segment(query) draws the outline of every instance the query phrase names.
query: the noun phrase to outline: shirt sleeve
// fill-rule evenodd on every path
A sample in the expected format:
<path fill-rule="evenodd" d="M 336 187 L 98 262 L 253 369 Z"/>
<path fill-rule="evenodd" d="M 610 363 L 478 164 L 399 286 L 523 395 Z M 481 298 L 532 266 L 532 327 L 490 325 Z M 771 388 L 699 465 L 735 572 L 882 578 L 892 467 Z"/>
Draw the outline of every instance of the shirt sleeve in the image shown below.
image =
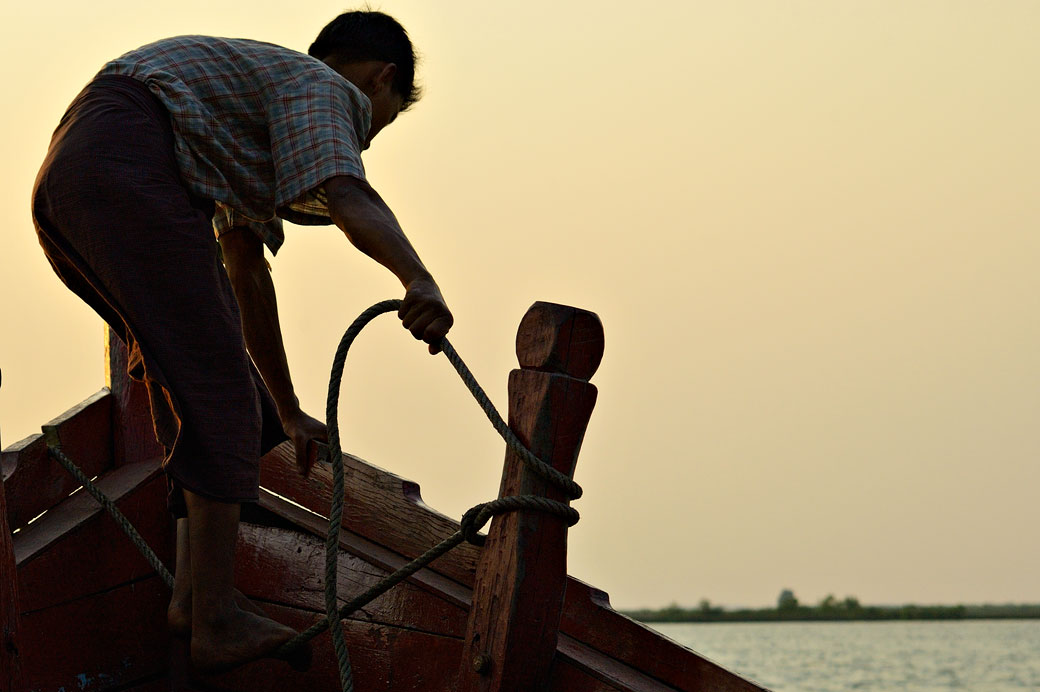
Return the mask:
<path fill-rule="evenodd" d="M 343 175 L 366 179 L 360 151 L 371 124 L 371 103 L 365 95 L 348 81 L 329 71 L 318 72 L 298 89 L 277 96 L 267 108 L 273 163 L 276 180 L 275 201 L 279 215 L 296 223 L 311 224 L 329 224 L 328 211 L 320 187 L 331 177 Z"/>
<path fill-rule="evenodd" d="M 218 239 L 226 232 L 235 227 L 248 227 L 271 251 L 274 256 L 284 242 L 284 233 L 281 220 L 276 217 L 266 220 L 255 220 L 245 216 L 224 203 L 217 201 L 212 221 L 215 234 Z"/>

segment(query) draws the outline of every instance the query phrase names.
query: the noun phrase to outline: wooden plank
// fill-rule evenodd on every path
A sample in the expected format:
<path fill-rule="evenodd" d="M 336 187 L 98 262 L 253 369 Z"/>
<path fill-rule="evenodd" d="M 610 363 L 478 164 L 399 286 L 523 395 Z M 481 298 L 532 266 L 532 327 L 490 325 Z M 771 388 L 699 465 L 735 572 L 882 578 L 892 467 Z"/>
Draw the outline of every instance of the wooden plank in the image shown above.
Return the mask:
<path fill-rule="evenodd" d="M 14 558 L 13 539 L 7 518 L 5 483 L 0 478 L 0 692 L 25 692 L 26 688 L 21 663 L 19 631 L 19 594 L 16 563 Z"/>
<path fill-rule="evenodd" d="M 273 494 L 265 488 L 260 488 L 260 506 L 278 516 L 291 522 L 297 527 L 321 539 L 323 547 L 327 534 L 328 520 Z M 340 548 L 387 572 L 395 571 L 407 564 L 410 560 L 384 547 L 348 531 L 341 531 Z M 424 590 L 436 597 L 468 611 L 471 601 L 471 590 L 430 569 L 422 569 L 410 577 L 407 582 Z"/>
<path fill-rule="evenodd" d="M 111 412 L 112 398 L 108 389 L 103 389 L 52 420 L 41 426 L 45 436 L 61 445 L 66 454 L 75 460 L 78 466 L 84 469 L 97 469 L 97 474 L 111 466 L 112 449 L 111 442 Z"/>
<path fill-rule="evenodd" d="M 574 665 L 568 665 L 557 657 L 554 661 L 550 684 L 547 692 L 628 692 L 627 688 L 614 685 L 587 674 Z"/>
<path fill-rule="evenodd" d="M 3 479 L 7 488 L 8 522 L 12 530 L 22 528 L 30 520 L 63 500 L 80 485 L 58 464 L 49 457 L 44 436 L 34 435 L 19 442 L 3 451 L 0 461 L 3 469 Z M 61 439 L 65 453 L 90 477 L 98 476 L 112 465 L 111 426 L 111 399 L 107 390 L 102 390 L 45 425 L 44 429 Z"/>
<path fill-rule="evenodd" d="M 60 506 L 60 511 L 49 512 L 18 534 L 15 540 L 15 557 L 20 569 L 70 532 L 104 512 L 98 503 L 86 492 L 82 491 L 66 499 Z M 160 472 L 158 459 L 150 462 L 144 462 L 111 472 L 95 481 L 99 489 L 115 501 L 132 493 Z"/>
<path fill-rule="evenodd" d="M 613 657 L 562 634 L 552 669 L 550 689 L 573 692 L 612 690 L 754 690 L 763 689 L 743 680 L 610 609 L 604 594 L 574 581 L 589 598 L 596 593 L 594 607 L 607 609 L 602 615 L 586 608 L 580 616 L 575 611 L 573 593 L 583 593 L 579 588 L 568 588 L 571 617 L 591 617 L 592 621 L 583 626 L 583 630 L 597 630 L 595 638 L 602 644 L 616 637 L 629 647 L 621 659 Z M 253 598 L 289 605 L 312 613 L 312 618 L 317 619 L 323 610 L 321 587 L 324 547 L 319 539 L 301 536 L 283 529 L 244 525 L 240 535 L 239 562 L 239 586 Z M 401 585 L 354 616 L 353 620 L 408 627 L 422 631 L 451 635 L 460 631 L 459 614 L 450 615 L 451 627 L 444 626 L 440 609 L 444 606 L 424 602 L 424 598 L 455 603 L 459 593 L 449 597 L 432 595 L 430 586 L 407 583 Z M 384 571 L 361 565 L 366 572 L 359 575 L 356 560 L 340 557 L 341 600 L 374 582 Z M 679 670 L 681 688 L 674 687 L 641 670 L 640 666 L 674 677 Z M 625 625 L 634 625 L 644 638 L 634 642 Z M 693 669 L 691 665 L 709 667 L 708 674 Z M 344 541 L 346 550 L 358 551 L 357 546 Z M 452 582 L 441 579 L 440 583 L 460 588 Z M 283 536 L 274 538 L 262 535 L 272 532 Z M 319 646 L 329 646 L 327 639 L 321 638 Z M 461 613 L 465 606 L 456 606 L 457 613 Z M 619 654 L 622 647 L 609 647 Z"/>
<path fill-rule="evenodd" d="M 117 585 L 137 580 L 154 573 L 151 567 L 122 530 L 90 495 L 81 490 L 18 534 L 15 541 L 21 591 L 21 612 L 36 610 L 112 588 Z M 168 567 L 172 567 L 174 558 L 174 536 L 172 519 L 165 510 L 166 482 L 158 459 L 110 471 L 97 482 L 99 486 L 125 515 Z"/>
<path fill-rule="evenodd" d="M 379 624 L 348 620 L 344 624 L 344 633 L 351 660 L 355 689 L 367 692 L 448 692 L 455 689 L 455 678 L 461 640 Z M 335 654 L 326 634 L 313 640 L 313 663 L 309 671 L 293 672 L 284 662 L 269 660 L 258 661 L 227 674 L 185 684 L 179 690 L 340 690 Z M 313 613 L 274 604 L 264 604 L 265 609 L 277 620 L 299 629 L 309 626 Z"/>
<path fill-rule="evenodd" d="M 676 692 L 676 689 L 641 673 L 624 663 L 604 655 L 565 635 L 560 635 L 556 657 L 554 660 L 548 692 L 578 692 L 586 690 L 595 690 L 633 692 Z M 715 688 L 698 688 L 714 692 Z"/>
<path fill-rule="evenodd" d="M 568 582 L 560 628 L 562 632 L 615 660 L 624 661 L 638 671 L 681 690 L 711 690 L 721 692 L 761 692 L 764 688 L 734 673 L 663 636 L 659 633 L 611 609 L 606 593 L 571 578 Z"/>
<path fill-rule="evenodd" d="M 23 615 L 20 633 L 23 643 L 23 666 L 33 692 L 59 692 L 63 690 L 79 690 L 83 692 L 98 692 L 163 674 L 166 670 L 169 641 L 166 624 L 166 608 L 170 596 L 164 584 L 155 576 L 104 592 Z"/>
<path fill-rule="evenodd" d="M 477 571 L 459 679 L 461 692 L 526 692 L 545 689 L 556 649 L 559 622 L 566 582 L 566 550 L 567 524 L 563 518 L 532 510 L 523 510 L 495 517 Z M 517 338 L 520 370 L 514 370 L 509 377 L 509 426 L 527 448 L 566 477 L 573 476 L 577 455 L 598 394 L 595 386 L 573 375 L 591 376 L 603 355 L 602 328 L 598 338 L 570 339 L 574 323 L 599 324 L 595 314 L 565 306 L 539 303 L 532 307 L 521 323 Z M 500 496 L 542 496 L 566 504 L 569 499 L 563 490 L 550 484 L 530 468 L 511 447 L 506 455 Z M 580 366 L 573 372 L 545 372 L 552 368 L 567 368 L 572 362 Z"/>
<path fill-rule="evenodd" d="M 574 691 L 628 689 L 615 686 L 627 677 L 611 672 L 622 664 L 628 677 L 644 685 L 646 679 L 658 678 L 683 690 L 711 689 L 752 691 L 761 689 L 612 609 L 604 593 L 570 577 L 567 588 L 561 632 L 575 632 L 596 644 L 600 650 L 587 645 L 582 656 L 562 666 L 554 663 L 552 685 L 554 689 Z M 278 574 L 282 569 L 300 574 L 284 580 L 310 590 L 309 601 L 293 601 L 294 605 L 321 613 L 324 604 L 312 585 L 320 580 L 324 564 L 310 552 L 323 556 L 323 544 L 318 551 L 316 538 L 305 544 L 297 537 L 298 546 L 289 545 L 287 561 L 305 560 L 312 565 L 304 570 L 277 561 L 251 570 L 257 579 L 263 579 L 263 573 Z M 404 585 L 418 587 L 435 597 L 455 604 L 461 609 L 468 609 L 470 601 L 469 590 L 428 570 L 421 570 Z M 319 537 L 323 536 L 327 526 L 326 520 L 262 490 L 260 504 Z M 384 570 L 395 569 L 404 563 L 404 559 L 369 541 L 345 532 L 340 539 L 343 549 Z M 272 594 L 269 586 L 259 589 L 243 586 L 249 594 L 286 603 L 288 596 Z M 341 584 L 358 578 L 340 569 Z M 384 614 L 372 614 L 382 622 L 388 621 Z M 572 636 L 565 639 L 580 645 Z M 368 615 L 360 614 L 357 619 L 366 619 Z"/>
<path fill-rule="evenodd" d="M 112 394 L 112 423 L 114 466 L 121 466 L 164 456 L 164 450 L 155 437 L 147 388 L 142 382 L 133 380 L 128 376 L 128 358 L 127 347 L 112 330 L 108 327 L 105 340 L 106 360 L 106 383 Z"/>
<path fill-rule="evenodd" d="M 48 505 L 48 498 L 39 499 L 30 491 L 35 482 L 41 482 L 44 487 L 58 486 L 51 494 L 64 497 L 75 488 L 65 489 L 62 485 L 72 480 L 67 473 L 54 463 L 48 455 L 46 443 L 42 434 L 37 433 L 15 443 L 0 452 L 0 464 L 8 498 L 6 509 L 8 524 L 12 531 L 16 530 L 61 499 L 60 498 Z"/>
<path fill-rule="evenodd" d="M 429 508 L 422 500 L 418 484 L 402 478 L 351 455 L 344 454 L 346 483 L 343 528 L 410 559 L 421 554 L 458 530 L 458 522 Z M 323 516 L 327 516 L 331 501 L 329 490 L 332 486 L 332 467 L 325 463 L 315 463 L 307 477 L 303 477 L 296 471 L 294 451 L 289 443 L 284 443 L 262 458 L 260 485 Z M 466 543 L 458 547 L 431 565 L 431 569 L 464 585 L 471 586 L 480 552 L 476 546 Z"/>
<path fill-rule="evenodd" d="M 302 610 L 312 611 L 314 621 L 324 614 L 324 589 L 325 551 L 324 541 L 312 536 L 289 530 L 244 523 L 240 525 L 236 564 L 236 583 L 243 592 L 256 600 L 277 603 Z M 414 584 L 405 582 L 372 601 L 349 618 L 354 620 L 405 628 L 422 632 L 461 639 L 465 629 L 466 609 L 446 598 L 441 598 L 430 591 Z M 339 572 L 338 591 L 341 604 L 375 584 L 386 575 L 388 571 L 342 549 L 338 557 Z"/>

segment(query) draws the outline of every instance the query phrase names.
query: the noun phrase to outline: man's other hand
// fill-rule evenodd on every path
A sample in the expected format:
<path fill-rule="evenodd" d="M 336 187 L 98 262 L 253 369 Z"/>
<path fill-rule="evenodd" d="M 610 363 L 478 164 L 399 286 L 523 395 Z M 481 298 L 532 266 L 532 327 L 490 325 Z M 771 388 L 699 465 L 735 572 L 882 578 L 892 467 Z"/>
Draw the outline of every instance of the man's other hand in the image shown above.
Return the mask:
<path fill-rule="evenodd" d="M 437 285 L 432 278 L 418 278 L 408 284 L 406 293 L 398 313 L 404 327 L 410 331 L 415 338 L 430 344 L 429 350 L 432 355 L 440 352 L 440 341 L 449 331 L 453 323 L 453 317 L 445 302 Z"/>
<path fill-rule="evenodd" d="M 325 424 L 300 410 L 282 422 L 283 429 L 290 438 L 294 446 L 297 468 L 302 475 L 308 475 L 311 464 L 308 448 L 311 440 L 319 441 L 324 443 L 328 443 L 328 432 Z"/>

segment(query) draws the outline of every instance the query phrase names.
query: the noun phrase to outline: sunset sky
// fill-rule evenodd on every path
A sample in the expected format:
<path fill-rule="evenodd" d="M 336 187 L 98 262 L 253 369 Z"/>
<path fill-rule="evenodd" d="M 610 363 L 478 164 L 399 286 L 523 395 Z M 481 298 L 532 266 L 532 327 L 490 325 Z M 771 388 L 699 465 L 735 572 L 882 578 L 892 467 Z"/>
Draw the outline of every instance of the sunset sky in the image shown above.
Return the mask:
<path fill-rule="evenodd" d="M 518 321 L 536 299 L 571 304 L 599 313 L 607 335 L 599 398 L 577 466 L 582 520 L 570 533 L 569 571 L 609 593 L 618 608 L 687 604 L 768 605 L 787 587 L 805 602 L 854 594 L 864 603 L 1040 602 L 1040 40 L 1040 3 L 1027 0 L 808 1 L 522 2 L 388 0 L 375 6 L 402 21 L 420 51 L 425 98 L 377 138 L 365 157 L 369 180 L 388 202 L 439 282 L 457 320 L 450 340 L 503 410 Z M 37 244 L 29 212 L 29 191 L 53 130 L 70 100 L 107 60 L 160 37 L 190 33 L 261 39 L 304 51 L 324 24 L 348 7 L 336 2 L 6 2 L 0 16 L 0 151 L 0 334 L 0 442 L 8 446 L 104 385 L 102 322 L 53 275 Z M 505 448 L 448 365 L 384 316 L 360 338 L 347 365 L 340 416 L 345 449 L 421 484 L 426 503 L 453 517 L 496 494 Z M 394 277 L 352 248 L 337 229 L 287 226 L 285 246 L 272 261 L 290 364 L 304 408 L 321 417 L 333 351 L 345 327 L 367 305 L 402 293 Z"/>

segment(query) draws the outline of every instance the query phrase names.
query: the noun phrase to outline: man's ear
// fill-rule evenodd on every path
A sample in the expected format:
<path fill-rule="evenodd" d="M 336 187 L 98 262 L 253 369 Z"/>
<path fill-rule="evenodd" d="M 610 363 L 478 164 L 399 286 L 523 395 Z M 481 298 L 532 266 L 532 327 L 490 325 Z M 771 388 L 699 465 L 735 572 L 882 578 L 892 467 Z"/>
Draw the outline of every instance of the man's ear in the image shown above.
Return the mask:
<path fill-rule="evenodd" d="M 394 78 L 396 74 L 397 68 L 396 63 L 387 63 L 379 72 L 375 79 L 375 85 L 378 91 L 384 88 L 388 89 L 392 87 Z"/>

